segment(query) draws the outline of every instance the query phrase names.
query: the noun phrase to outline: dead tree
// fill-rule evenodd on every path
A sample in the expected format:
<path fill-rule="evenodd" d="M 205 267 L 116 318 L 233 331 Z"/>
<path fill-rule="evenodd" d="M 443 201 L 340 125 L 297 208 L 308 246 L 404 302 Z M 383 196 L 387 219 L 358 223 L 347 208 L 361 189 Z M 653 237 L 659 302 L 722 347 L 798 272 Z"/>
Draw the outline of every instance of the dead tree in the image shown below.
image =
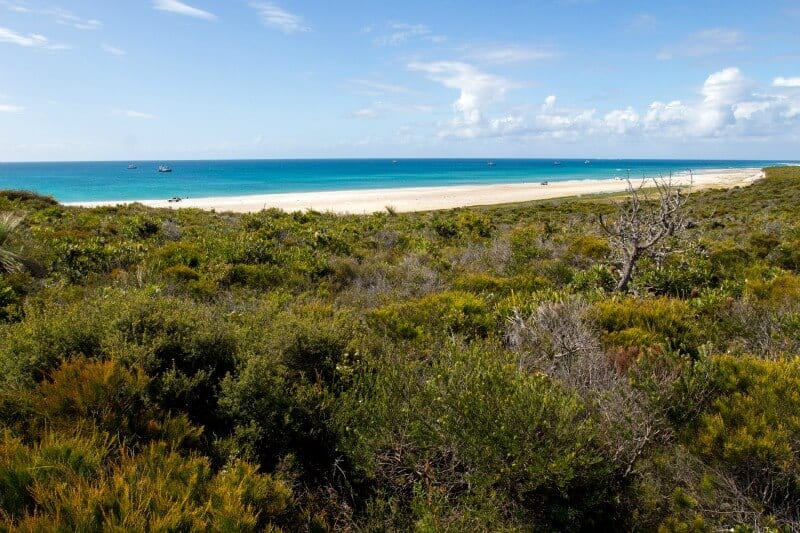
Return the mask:
<path fill-rule="evenodd" d="M 628 198 L 623 202 L 614 202 L 617 212 L 613 220 L 607 221 L 601 214 L 599 218 L 601 227 L 609 237 L 612 247 L 616 249 L 621 257 L 621 266 L 616 291 L 621 292 L 626 291 L 632 279 L 636 264 L 641 257 L 651 252 L 659 245 L 664 245 L 664 240 L 685 227 L 684 208 L 687 198 L 679 186 L 673 185 L 671 174 L 668 178 L 662 177 L 642 180 L 638 186 L 634 186 L 629 177 L 627 183 Z M 691 174 L 689 187 L 691 189 Z"/>

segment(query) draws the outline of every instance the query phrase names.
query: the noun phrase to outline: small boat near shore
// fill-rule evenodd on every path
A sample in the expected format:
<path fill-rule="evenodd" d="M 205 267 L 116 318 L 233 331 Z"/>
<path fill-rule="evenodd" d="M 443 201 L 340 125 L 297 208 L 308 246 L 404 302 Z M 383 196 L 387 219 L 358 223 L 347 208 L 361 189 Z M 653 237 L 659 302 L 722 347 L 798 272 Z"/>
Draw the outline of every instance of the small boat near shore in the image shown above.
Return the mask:
<path fill-rule="evenodd" d="M 161 173 L 167 173 L 172 172 L 172 168 L 167 165 L 162 165 L 158 166 L 158 172 Z"/>
<path fill-rule="evenodd" d="M 492 167 L 496 166 L 496 163 L 493 161 L 488 161 L 487 164 L 487 166 Z"/>
<path fill-rule="evenodd" d="M 138 169 L 138 166 L 136 164 L 132 163 L 127 166 L 127 170 L 134 170 Z"/>

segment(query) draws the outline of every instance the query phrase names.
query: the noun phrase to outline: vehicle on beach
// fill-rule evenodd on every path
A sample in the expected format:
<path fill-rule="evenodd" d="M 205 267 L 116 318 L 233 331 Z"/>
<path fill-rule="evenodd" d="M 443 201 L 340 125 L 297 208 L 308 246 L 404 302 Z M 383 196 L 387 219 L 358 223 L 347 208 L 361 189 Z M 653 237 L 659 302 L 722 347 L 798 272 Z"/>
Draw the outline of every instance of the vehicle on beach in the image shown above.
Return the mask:
<path fill-rule="evenodd" d="M 172 172 L 172 168 L 166 165 L 160 165 L 158 168 L 158 172 L 161 173 L 167 173 Z"/>

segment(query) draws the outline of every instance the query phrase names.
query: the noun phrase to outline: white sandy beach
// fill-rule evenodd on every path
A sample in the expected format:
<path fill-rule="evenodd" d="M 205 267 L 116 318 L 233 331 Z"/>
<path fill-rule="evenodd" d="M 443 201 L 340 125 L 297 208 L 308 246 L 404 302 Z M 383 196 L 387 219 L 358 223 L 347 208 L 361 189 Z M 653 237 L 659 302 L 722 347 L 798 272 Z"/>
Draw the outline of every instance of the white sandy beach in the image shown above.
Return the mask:
<path fill-rule="evenodd" d="M 314 210 L 324 212 L 359 214 L 383 211 L 388 206 L 399 212 L 424 211 L 470 206 L 501 204 L 624 191 L 627 185 L 625 181 L 604 179 L 552 182 L 544 186 L 539 181 L 523 183 L 379 189 L 270 194 L 223 197 L 187 198 L 175 203 L 165 200 L 147 200 L 138 202 L 151 207 L 164 208 L 197 208 L 222 212 L 256 212 L 264 209 L 275 208 L 290 211 Z M 720 169 L 695 172 L 692 181 L 693 189 L 716 188 L 725 188 L 748 185 L 764 175 L 761 168 Z M 119 205 L 133 202 L 81 202 L 69 204 L 90 207 Z M 690 185 L 689 175 L 673 176 L 673 184 Z"/>

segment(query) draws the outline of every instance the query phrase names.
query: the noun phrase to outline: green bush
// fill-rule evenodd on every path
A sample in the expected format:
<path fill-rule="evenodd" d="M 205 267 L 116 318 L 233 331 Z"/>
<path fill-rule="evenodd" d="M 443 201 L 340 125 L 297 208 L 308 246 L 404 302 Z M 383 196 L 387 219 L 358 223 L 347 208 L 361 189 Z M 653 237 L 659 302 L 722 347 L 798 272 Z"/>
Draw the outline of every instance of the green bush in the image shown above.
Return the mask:
<path fill-rule="evenodd" d="M 539 226 L 529 226 L 515 229 L 510 234 L 510 238 L 512 253 L 512 262 L 516 270 L 528 268 L 533 261 L 541 259 L 549 259 L 553 253 L 542 246 L 543 235 L 542 230 Z"/>
<path fill-rule="evenodd" d="M 177 265 L 166 268 L 162 273 L 167 277 L 181 282 L 196 281 L 200 279 L 200 275 L 196 271 L 189 267 L 184 265 Z"/>
<path fill-rule="evenodd" d="M 510 526 L 563 530 L 581 526 L 608 527 L 613 521 L 611 491 L 613 480 L 612 467 L 600 457 L 596 439 L 596 428 L 579 401 L 541 374 L 519 373 L 514 362 L 501 359 L 494 351 L 477 348 L 437 354 L 426 361 L 377 361 L 342 402 L 339 410 L 349 452 L 361 472 L 397 500 L 391 509 L 375 510 L 398 526 L 395 515 L 407 505 L 418 521 L 446 521 L 452 509 L 459 509 L 459 516 L 478 529 L 491 529 L 500 519 Z"/>
<path fill-rule="evenodd" d="M 103 340 L 110 327 L 109 320 L 95 303 L 87 302 L 60 304 L 53 302 L 42 307 L 28 306 L 26 314 L 26 319 L 22 322 L 10 325 L 0 331 L 0 382 L 10 385 L 15 384 L 29 386 L 41 380 L 64 360 L 74 356 L 101 357 L 106 353 Z"/>
<path fill-rule="evenodd" d="M 472 294 L 456 291 L 435 294 L 401 304 L 393 304 L 370 312 L 367 316 L 367 320 L 371 327 L 393 339 L 414 339 L 423 335 L 456 334 L 474 338 L 486 336 L 492 328 L 494 321 L 484 300 Z"/>
<path fill-rule="evenodd" d="M 794 444 L 800 437 L 800 361 L 761 361 L 751 358 L 720 356 L 714 360 L 716 368 L 716 399 L 699 421 L 696 432 L 688 442 L 702 456 L 734 478 L 745 494 L 762 502 L 766 513 L 786 517 L 795 515 L 800 500 L 800 455 Z"/>
<path fill-rule="evenodd" d="M 486 274 L 473 274 L 457 277 L 453 283 L 453 287 L 458 290 L 482 294 L 492 294 L 505 295 L 515 292 L 533 292 L 544 288 L 549 284 L 546 280 L 534 275 L 519 275 L 506 278 L 499 277 Z"/>
<path fill-rule="evenodd" d="M 165 267 L 184 266 L 193 269 L 197 268 L 200 264 L 202 255 L 198 247 L 194 244 L 183 242 L 169 242 L 158 250 L 158 257 Z"/>
<path fill-rule="evenodd" d="M 115 323 L 116 337 L 114 349 L 123 361 L 139 365 L 152 378 L 148 394 L 164 411 L 177 410 L 188 414 L 193 422 L 214 427 L 218 424 L 216 409 L 217 395 L 222 378 L 233 370 L 238 348 L 237 341 L 231 329 L 210 310 L 195 306 L 192 302 L 175 298 L 163 298 L 155 299 L 141 298 L 135 300 L 124 309 Z"/>
<path fill-rule="evenodd" d="M 39 445 L 29 448 L 6 432 L 0 441 L 0 523 L 5 528 L 40 531 L 175 530 L 252 531 L 259 529 L 275 530 L 275 522 L 293 501 L 289 486 L 267 475 L 260 474 L 250 465 L 236 461 L 215 475 L 206 459 L 194 456 L 185 457 L 171 450 L 163 443 L 152 444 L 137 452 L 123 448 L 112 454 L 112 447 L 100 437 L 77 438 L 48 433 Z"/>
<path fill-rule="evenodd" d="M 623 347 L 634 346 L 644 346 L 648 343 L 666 343 L 695 355 L 703 341 L 702 335 L 698 329 L 690 306 L 684 301 L 666 298 L 650 299 L 626 298 L 618 301 L 607 300 L 596 303 L 594 307 L 594 318 L 604 332 L 603 340 L 606 345 Z"/>
<path fill-rule="evenodd" d="M 575 239 L 569 244 L 565 253 L 565 258 L 569 260 L 577 266 L 588 266 L 593 262 L 605 260 L 609 257 L 611 250 L 610 246 L 607 240 L 602 238 L 590 235 L 584 235 Z"/>

